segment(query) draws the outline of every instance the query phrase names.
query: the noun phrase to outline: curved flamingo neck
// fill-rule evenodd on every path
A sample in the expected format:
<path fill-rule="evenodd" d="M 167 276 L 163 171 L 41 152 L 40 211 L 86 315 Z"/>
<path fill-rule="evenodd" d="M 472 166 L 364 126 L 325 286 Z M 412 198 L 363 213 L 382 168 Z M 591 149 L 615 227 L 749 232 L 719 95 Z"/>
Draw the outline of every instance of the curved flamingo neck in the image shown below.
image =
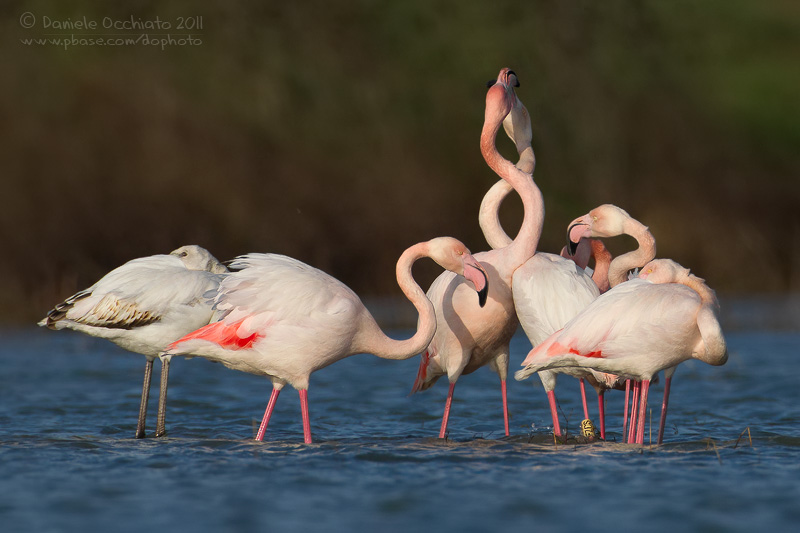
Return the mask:
<path fill-rule="evenodd" d="M 702 303 L 712 307 L 716 310 L 719 306 L 715 292 L 705 284 L 704 280 L 696 276 L 690 274 L 685 278 L 679 279 L 677 282 L 682 284 L 690 288 L 699 294 Z"/>
<path fill-rule="evenodd" d="M 502 203 L 513 188 L 507 181 L 501 179 L 492 186 L 483 198 L 479 212 L 479 224 L 487 242 L 492 249 L 502 248 L 511 244 L 512 240 L 502 227 L 499 217 L 499 211 Z M 518 147 L 520 158 L 516 166 L 520 170 L 531 175 L 535 167 L 535 155 L 531 146 Z"/>
<path fill-rule="evenodd" d="M 385 359 L 402 360 L 412 357 L 422 352 L 430 343 L 436 331 L 436 322 L 434 306 L 414 279 L 411 270 L 414 262 L 423 257 L 429 257 L 428 243 L 419 243 L 405 250 L 399 259 L 396 266 L 396 275 L 399 286 L 404 294 L 417 310 L 419 314 L 417 330 L 413 336 L 404 340 L 396 340 L 389 337 L 379 328 L 366 340 L 363 351 Z"/>
<path fill-rule="evenodd" d="M 608 274 L 610 286 L 613 287 L 627 280 L 628 272 L 632 269 L 642 267 L 650 261 L 655 258 L 656 250 L 655 239 L 646 227 L 635 219 L 629 218 L 623 224 L 623 229 L 622 233 L 627 234 L 635 238 L 639 245 L 637 249 L 622 255 L 614 259 L 610 264 Z"/>
<path fill-rule="evenodd" d="M 486 219 L 480 222 L 486 236 L 486 223 L 489 223 L 490 234 L 487 238 L 496 244 L 507 243 L 501 246 L 496 246 L 490 242 L 492 248 L 505 247 L 510 255 L 510 264 L 515 268 L 525 262 L 535 253 L 541 234 L 544 217 L 544 204 L 541 192 L 534 182 L 531 175 L 514 166 L 497 151 L 495 142 L 503 117 L 498 120 L 491 120 L 487 117 L 482 131 L 480 145 L 482 155 L 489 166 L 496 173 L 519 194 L 523 202 L 524 212 L 523 220 L 517 237 L 508 243 L 508 236 L 504 233 L 497 217 L 497 211 L 502 200 L 510 191 L 500 194 L 503 189 L 498 183 L 486 195 L 494 195 L 489 199 L 497 204 L 493 207 L 486 207 L 486 196 L 479 215 L 479 220 L 482 216 Z M 529 156 L 523 150 L 526 166 L 536 162 L 531 148 Z M 505 239 L 499 238 L 499 231 L 505 235 Z M 496 226 L 495 230 L 490 229 L 492 225 Z"/>

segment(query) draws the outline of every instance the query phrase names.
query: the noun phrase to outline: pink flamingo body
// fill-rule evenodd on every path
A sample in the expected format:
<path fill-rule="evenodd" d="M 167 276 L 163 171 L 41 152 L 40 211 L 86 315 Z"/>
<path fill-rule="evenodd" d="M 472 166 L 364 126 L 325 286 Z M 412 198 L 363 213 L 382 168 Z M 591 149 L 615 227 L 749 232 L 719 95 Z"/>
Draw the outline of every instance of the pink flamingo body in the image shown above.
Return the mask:
<path fill-rule="evenodd" d="M 645 406 L 650 380 L 660 371 L 692 358 L 714 365 L 724 364 L 727 359 L 726 345 L 717 317 L 717 302 L 714 293 L 701 280 L 670 260 L 656 260 L 645 266 L 640 277 L 617 286 L 597 299 L 560 330 L 530 352 L 522 364 L 525 368 L 514 375 L 518 379 L 524 379 L 532 373 L 545 369 L 571 367 L 588 368 L 643 382 L 639 407 L 636 443 L 643 444 Z"/>
<path fill-rule="evenodd" d="M 511 289 L 513 272 L 534 254 L 541 232 L 543 217 L 543 199 L 530 174 L 517 168 L 497 152 L 495 141 L 500 126 L 517 103 L 512 87 L 518 84 L 515 73 L 508 69 L 501 69 L 496 82 L 487 91 L 485 119 L 481 137 L 481 152 L 488 165 L 521 196 L 524 208 L 524 217 L 518 237 L 504 247 L 480 253 L 475 256 L 485 268 L 490 280 L 487 305 L 481 309 L 464 304 L 464 282 L 446 272 L 434 281 L 427 294 L 435 306 L 438 326 L 435 336 L 423 355 L 412 392 L 425 390 L 433 385 L 440 376 L 447 375 L 450 384 L 439 437 L 445 438 L 455 383 L 462 374 L 468 374 L 487 364 L 500 375 L 505 431 L 509 435 L 506 384 L 510 341 L 518 325 Z"/>
<path fill-rule="evenodd" d="M 463 244 L 455 239 L 443 237 L 412 246 L 403 253 L 397 263 L 398 286 L 421 313 L 417 332 L 407 340 L 394 340 L 385 335 L 356 294 L 343 283 L 323 272 L 297 260 L 277 254 L 249 254 L 236 259 L 230 266 L 240 270 L 229 275 L 221 284 L 215 299 L 215 307 L 222 315 L 220 320 L 187 335 L 170 346 L 166 353 L 172 355 L 201 356 L 236 370 L 266 376 L 273 383 L 273 391 L 256 438 L 262 440 L 280 390 L 288 383 L 300 393 L 305 443 L 312 443 L 308 410 L 307 390 L 311 373 L 344 358 L 359 353 L 370 353 L 382 358 L 400 360 L 416 356 L 430 341 L 436 329 L 433 307 L 411 275 L 411 264 L 423 257 L 430 257 L 442 266 L 466 278 L 481 297 L 478 302 L 472 293 L 471 304 L 476 307 L 483 303 L 487 287 L 485 273 Z"/>
<path fill-rule="evenodd" d="M 38 325 L 57 330 L 67 328 L 93 336 L 107 339 L 127 350 L 145 355 L 147 359 L 136 434 L 136 438 L 144 438 L 147 407 L 154 359 L 171 343 L 188 333 L 210 322 L 213 315 L 211 304 L 204 296 L 207 292 L 216 290 L 227 269 L 206 250 L 198 246 L 192 245 L 179 248 L 168 255 L 156 255 L 132 260 L 111 271 L 89 288 L 77 293 L 55 307 Z M 165 434 L 165 414 L 169 364 L 169 358 L 163 358 L 156 436 Z"/>

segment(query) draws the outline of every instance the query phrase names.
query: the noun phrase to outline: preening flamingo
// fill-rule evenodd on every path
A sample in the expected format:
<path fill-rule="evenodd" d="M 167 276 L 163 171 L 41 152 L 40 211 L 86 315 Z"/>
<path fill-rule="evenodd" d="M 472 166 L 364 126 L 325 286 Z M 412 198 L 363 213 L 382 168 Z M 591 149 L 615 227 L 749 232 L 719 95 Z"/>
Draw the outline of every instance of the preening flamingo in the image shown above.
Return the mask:
<path fill-rule="evenodd" d="M 147 359 L 136 434 L 136 438 L 144 438 L 146 416 L 154 359 L 167 346 L 184 335 L 210 322 L 213 313 L 211 303 L 204 298 L 204 294 L 217 288 L 227 269 L 205 249 L 195 245 L 181 247 L 167 255 L 156 255 L 132 260 L 111 271 L 92 286 L 75 294 L 56 306 L 38 324 L 55 330 L 67 328 L 110 340 L 124 349 L 145 355 Z M 169 365 L 169 357 L 162 360 L 161 383 L 158 410 L 156 437 L 165 434 L 165 414 Z"/>
<path fill-rule="evenodd" d="M 584 265 L 578 267 L 574 261 L 552 254 L 537 252 L 513 273 L 512 282 L 513 300 L 518 319 L 534 347 L 552 333 L 560 328 L 600 294 L 597 285 L 583 269 L 588 263 L 591 249 L 587 241 Z M 616 386 L 616 378 L 586 369 L 577 369 L 546 371 L 539 373 L 549 400 L 555 435 L 561 436 L 561 432 L 554 390 L 557 372 L 567 373 L 581 379 L 581 388 L 585 418 L 588 418 L 584 387 L 584 378 L 588 380 L 599 393 L 601 437 L 605 438 L 604 407 L 602 394 L 606 387 Z M 500 179 L 485 195 L 479 211 L 479 223 L 486 239 L 492 248 L 499 249 L 509 245 L 512 241 L 502 228 L 499 219 L 499 208 L 511 189 L 510 183 Z M 503 123 L 507 135 L 514 141 L 520 157 L 516 167 L 526 172 L 532 172 L 535 166 L 535 156 L 531 145 L 532 135 L 530 115 L 518 96 L 513 107 Z M 598 277 L 603 276 L 603 257 L 599 257 L 601 267 Z"/>
<path fill-rule="evenodd" d="M 512 273 L 533 255 L 541 234 L 544 212 L 542 195 L 529 173 L 520 170 L 498 153 L 494 142 L 501 125 L 517 102 L 512 87 L 517 84 L 516 73 L 505 67 L 500 72 L 495 83 L 487 90 L 485 119 L 480 142 L 481 152 L 488 165 L 520 195 L 524 209 L 524 218 L 517 238 L 506 247 L 476 254 L 476 258 L 485 268 L 490 279 L 487 305 L 480 310 L 469 303 L 465 281 L 446 271 L 434 281 L 427 293 L 436 310 L 437 329 L 436 334 L 423 355 L 412 392 L 429 389 L 443 374 L 449 378 L 449 388 L 439 438 L 445 438 L 455 383 L 462 374 L 468 374 L 487 364 L 500 375 L 505 434 L 509 435 L 506 384 L 510 341 L 518 325 L 511 292 Z"/>
<path fill-rule="evenodd" d="M 640 277 L 619 285 L 598 298 L 565 326 L 531 351 L 523 362 L 524 369 L 517 372 L 514 377 L 519 380 L 544 369 L 572 367 L 590 368 L 642 382 L 635 442 L 643 444 L 647 395 L 650 381 L 659 371 L 673 367 L 690 358 L 697 359 L 712 365 L 723 365 L 727 359 L 726 345 L 717 316 L 718 304 L 714 293 L 704 282 L 673 261 L 661 259 L 649 263 L 643 268 Z"/>
<path fill-rule="evenodd" d="M 449 237 L 442 237 L 409 247 L 398 260 L 396 270 L 398 285 L 420 314 L 417 332 L 407 340 L 394 340 L 385 335 L 356 294 L 340 281 L 321 271 L 297 260 L 277 254 L 247 254 L 231 262 L 231 268 L 240 270 L 231 274 L 222 282 L 215 298 L 215 308 L 222 314 L 221 319 L 187 335 L 171 345 L 165 355 L 201 356 L 233 369 L 269 377 L 273 390 L 256 439 L 262 440 L 279 393 L 287 383 L 299 391 L 305 443 L 312 443 L 308 410 L 307 390 L 311 373 L 349 356 L 360 353 L 370 353 L 385 359 L 403 360 L 417 355 L 431 340 L 437 327 L 433 306 L 411 276 L 412 263 L 423 257 L 429 257 L 465 281 L 464 288 L 478 291 L 479 298 L 463 302 L 478 308 L 484 304 L 489 287 L 485 271 L 461 242 Z"/>

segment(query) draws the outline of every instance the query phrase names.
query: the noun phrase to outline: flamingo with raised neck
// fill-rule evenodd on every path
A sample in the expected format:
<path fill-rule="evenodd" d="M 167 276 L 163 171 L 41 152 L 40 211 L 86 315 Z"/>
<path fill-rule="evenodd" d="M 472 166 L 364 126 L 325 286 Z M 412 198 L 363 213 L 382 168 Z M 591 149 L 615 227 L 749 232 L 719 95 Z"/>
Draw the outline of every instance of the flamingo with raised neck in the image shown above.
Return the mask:
<path fill-rule="evenodd" d="M 518 236 L 502 248 L 476 254 L 476 258 L 486 269 L 490 287 L 486 306 L 478 310 L 465 299 L 466 288 L 463 281 L 446 271 L 435 280 L 427 293 L 435 307 L 438 326 L 435 336 L 423 354 L 412 392 L 429 389 L 441 376 L 446 375 L 450 383 L 439 436 L 445 439 L 455 384 L 461 375 L 470 373 L 487 364 L 500 376 L 505 434 L 509 435 L 506 383 L 510 341 L 518 325 L 511 289 L 513 272 L 534 254 L 541 232 L 544 215 L 543 198 L 530 173 L 521 170 L 499 154 L 495 145 L 496 137 L 501 125 L 518 101 L 512 88 L 517 84 L 516 73 L 504 67 L 487 92 L 485 118 L 480 141 L 481 153 L 491 169 L 521 196 L 524 210 L 523 220 Z"/>

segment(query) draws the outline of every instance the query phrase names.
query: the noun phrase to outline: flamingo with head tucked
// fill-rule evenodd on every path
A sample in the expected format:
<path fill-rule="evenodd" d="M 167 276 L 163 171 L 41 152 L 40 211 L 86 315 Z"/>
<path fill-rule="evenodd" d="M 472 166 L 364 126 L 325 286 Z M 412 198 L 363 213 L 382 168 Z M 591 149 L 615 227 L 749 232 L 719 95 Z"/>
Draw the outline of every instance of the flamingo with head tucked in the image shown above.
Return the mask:
<path fill-rule="evenodd" d="M 265 376 L 272 381 L 273 390 L 256 438 L 262 441 L 279 393 L 287 383 L 299 391 L 305 443 L 312 443 L 307 394 L 310 376 L 314 372 L 353 354 L 370 353 L 385 359 L 403 360 L 417 355 L 430 341 L 436 330 L 435 312 L 431 303 L 411 275 L 412 263 L 423 257 L 429 257 L 464 281 L 464 292 L 478 291 L 478 300 L 473 296 L 463 303 L 479 309 L 485 302 L 489 288 L 485 271 L 461 242 L 449 237 L 441 237 L 409 247 L 398 260 L 396 270 L 398 285 L 420 314 L 417 332 L 407 340 L 394 340 L 385 335 L 355 293 L 335 278 L 298 260 L 275 254 L 247 254 L 231 262 L 231 268 L 240 270 L 231 274 L 222 282 L 215 298 L 215 308 L 222 314 L 221 319 L 185 336 L 170 345 L 165 355 L 201 356 L 233 369 Z"/>
<path fill-rule="evenodd" d="M 516 167 L 498 153 L 495 142 L 500 126 L 518 102 L 512 88 L 519 83 L 514 72 L 504 67 L 487 92 L 484 124 L 480 141 L 481 152 L 488 165 L 520 195 L 524 209 L 523 221 L 517 238 L 502 248 L 476 254 L 476 258 L 485 268 L 490 279 L 487 305 L 478 310 L 466 300 L 467 288 L 463 280 L 445 271 L 431 285 L 428 294 L 436 309 L 437 331 L 432 341 L 424 352 L 412 392 L 429 389 L 441 376 L 446 375 L 450 383 L 439 436 L 445 439 L 455 384 L 461 375 L 470 373 L 487 364 L 500 375 L 505 434 L 509 434 L 506 386 L 510 341 L 518 325 L 511 289 L 512 276 L 515 270 L 534 254 L 541 234 L 544 212 L 542 195 L 529 173 Z"/>
<path fill-rule="evenodd" d="M 521 365 L 525 368 L 515 374 L 516 380 L 524 379 L 534 372 L 552 368 L 581 367 L 614 374 L 642 382 L 634 442 L 643 445 L 646 404 L 650 381 L 659 371 L 674 367 L 689 359 L 697 359 L 712 365 L 723 365 L 727 360 L 727 348 L 717 316 L 718 306 L 715 294 L 704 282 L 673 261 L 661 259 L 649 263 L 643 268 L 639 277 L 617 286 L 598 298 L 565 326 L 531 351 Z"/>
<path fill-rule="evenodd" d="M 146 417 L 154 358 L 172 342 L 206 324 L 212 319 L 212 309 L 204 294 L 217 288 L 227 269 L 206 250 L 196 245 L 182 246 L 168 255 L 156 255 L 132 260 L 111 271 L 89 288 L 77 293 L 56 306 L 38 325 L 57 330 L 67 328 L 110 340 L 124 349 L 145 355 L 147 359 L 136 434 L 136 438 L 144 438 Z M 161 437 L 165 432 L 165 416 L 169 363 L 169 358 L 163 358 L 156 435 Z"/>

